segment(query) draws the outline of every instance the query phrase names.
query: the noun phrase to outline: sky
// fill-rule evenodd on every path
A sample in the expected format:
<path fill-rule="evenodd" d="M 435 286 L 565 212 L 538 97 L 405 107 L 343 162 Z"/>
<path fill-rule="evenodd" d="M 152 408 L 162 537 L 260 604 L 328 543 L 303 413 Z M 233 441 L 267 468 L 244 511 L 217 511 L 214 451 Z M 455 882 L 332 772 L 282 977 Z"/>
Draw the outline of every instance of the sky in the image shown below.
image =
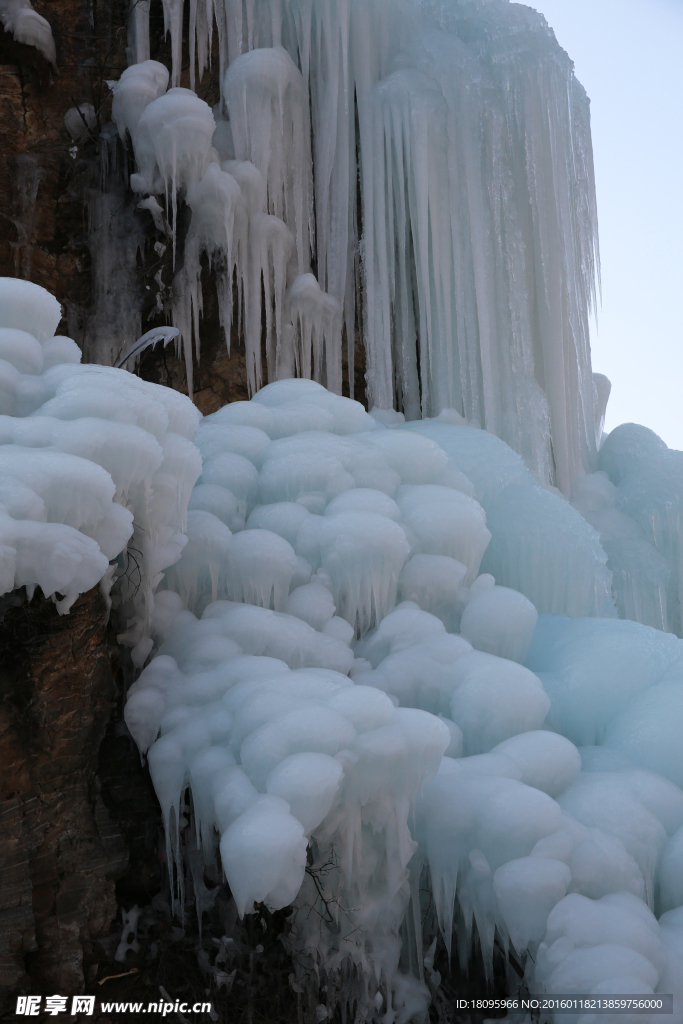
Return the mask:
<path fill-rule="evenodd" d="M 591 336 L 593 370 L 608 375 L 613 385 L 605 423 L 608 431 L 623 422 L 639 422 L 656 431 L 670 447 L 683 449 L 683 0 L 525 0 L 543 14 L 574 63 L 576 74 L 590 96 L 602 266 L 602 303 Z"/>

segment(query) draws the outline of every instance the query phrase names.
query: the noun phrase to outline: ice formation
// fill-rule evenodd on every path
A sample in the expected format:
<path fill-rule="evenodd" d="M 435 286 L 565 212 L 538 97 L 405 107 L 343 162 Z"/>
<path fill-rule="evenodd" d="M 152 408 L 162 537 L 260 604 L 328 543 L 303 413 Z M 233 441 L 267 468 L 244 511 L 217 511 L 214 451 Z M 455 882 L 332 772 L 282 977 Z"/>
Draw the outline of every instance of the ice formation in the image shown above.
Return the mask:
<path fill-rule="evenodd" d="M 681 992 L 682 967 L 683 765 L 677 740 L 683 723 L 683 646 L 673 634 L 597 612 L 594 604 L 576 616 L 599 547 L 596 536 L 566 500 L 541 489 L 515 454 L 490 435 L 444 418 L 409 429 L 398 419 L 390 426 L 309 380 L 278 381 L 202 420 L 196 437 L 205 465 L 190 502 L 189 543 L 162 583 L 155 604 L 153 656 L 128 694 L 125 719 L 149 765 L 164 815 L 170 864 L 182 858 L 181 804 L 189 786 L 194 826 L 208 862 L 218 857 L 241 915 L 263 902 L 272 909 L 293 905 L 291 937 L 298 961 L 319 971 L 320 984 L 373 1015 L 403 1022 L 426 1013 L 430 998 L 429 950 L 437 934 L 468 963 L 474 934 L 489 973 L 496 941 L 520 959 L 531 992 Z M 530 559 L 525 579 L 554 571 L 554 611 L 540 616 L 529 598 L 480 569 L 494 545 L 503 565 Z M 524 514 L 549 495 L 547 534 L 520 541 Z M 476 494 L 492 508 L 507 488 L 516 494 L 507 518 L 488 518 Z M 572 563 L 550 559 L 550 533 Z M 597 580 L 610 584 L 603 558 Z"/>
<path fill-rule="evenodd" d="M 240 915 L 289 906 L 296 986 L 321 1021 L 341 1000 L 362 1019 L 401 1024 L 423 1018 L 439 982 L 433 959 L 438 935 L 464 966 L 477 951 L 490 978 L 497 951 L 512 952 L 531 992 L 668 993 L 683 1001 L 683 649 L 681 642 L 680 456 L 643 427 L 622 426 L 601 442 L 608 383 L 591 372 L 587 325 L 596 276 L 597 238 L 587 101 L 568 60 L 534 11 L 502 0 L 236 1 L 189 5 L 190 89 L 180 88 L 184 0 L 163 0 L 173 67 L 150 60 L 148 1 L 133 4 L 128 69 L 113 83 L 112 132 L 133 147 L 135 201 L 174 249 L 171 313 L 192 386 L 192 345 L 200 355 L 201 260 L 213 268 L 224 332 L 239 317 L 252 396 L 202 419 L 189 400 L 112 367 L 82 365 L 74 342 L 53 336 L 61 315 L 55 299 L 23 281 L 0 281 L 0 508 L 2 592 L 39 586 L 64 612 L 98 581 L 111 596 L 138 675 L 128 692 L 124 719 L 148 764 L 164 817 L 170 881 L 183 901 L 183 860 L 192 834 L 207 862 L 220 864 Z M 169 331 L 134 340 L 135 311 L 114 317 L 116 261 L 105 245 L 94 270 L 101 315 L 124 326 L 99 352 L 126 364 Z M 351 389 L 356 327 L 363 335 L 371 413 L 342 393 L 343 335 Z M 208 64 L 212 31 L 218 38 L 221 98 L 213 110 L 192 90 Z M 102 193 L 98 214 L 108 224 L 119 194 Z M 75 133 L 90 113 L 75 107 L 66 116 Z M 139 236 L 132 234 L 120 265 L 129 266 Z M 190 211 L 186 232 L 179 229 L 181 203 Z"/>
<path fill-rule="evenodd" d="M 0 21 L 6 31 L 11 32 L 17 42 L 36 48 L 56 68 L 56 52 L 54 40 L 49 22 L 34 10 L 30 0 L 0 0 Z"/>
<path fill-rule="evenodd" d="M 142 381 L 123 370 L 82 364 L 80 349 L 70 338 L 53 336 L 62 315 L 59 303 L 45 290 L 24 280 L 0 279 L 0 449 L 1 593 L 25 586 L 30 597 L 38 586 L 45 596 L 52 597 L 61 613 L 67 612 L 77 597 L 102 581 L 107 595 L 117 577 L 114 594 L 126 631 L 122 641 L 132 647 L 141 665 L 152 647 L 148 638 L 156 587 L 186 545 L 187 506 L 192 489 L 201 471 L 201 457 L 192 442 L 201 418 L 190 401 L 178 393 Z"/>
<path fill-rule="evenodd" d="M 192 222 L 174 283 L 171 316 L 181 335 L 191 387 L 193 342 L 199 355 L 200 256 L 205 251 L 215 269 L 221 321 L 229 344 L 234 279 L 238 289 L 237 309 L 244 322 L 250 389 L 261 387 L 261 347 L 265 347 L 269 381 L 294 375 L 311 378 L 341 394 L 344 334 L 352 398 L 355 325 L 359 325 L 365 344 L 369 404 L 388 410 L 395 405 L 411 420 L 450 409 L 504 438 L 543 481 L 555 484 L 567 495 L 582 472 L 595 470 L 596 448 L 604 417 L 605 387 L 591 372 L 588 329 L 597 269 L 597 227 L 587 98 L 542 17 L 506 0 L 426 4 L 413 0 L 370 0 L 366 3 L 255 0 L 189 4 L 190 90 L 180 88 L 184 0 L 164 0 L 165 27 L 171 38 L 172 69 L 149 59 L 149 2 L 132 4 L 130 66 L 113 86 L 113 117 L 123 139 L 129 133 L 138 169 L 130 178 L 132 190 L 165 207 L 175 247 L 177 204 L 183 197 L 192 211 Z M 221 98 L 213 110 L 191 91 L 207 66 L 214 31 L 218 42 Z"/>
<path fill-rule="evenodd" d="M 412 424 L 386 412 L 372 414 L 309 379 L 279 380 L 203 419 L 188 399 L 115 368 L 82 365 L 74 342 L 53 336 L 62 311 L 50 294 L 26 281 L 0 281 L 0 366 L 2 381 L 0 512 L 3 592 L 39 587 L 65 613 L 78 595 L 102 581 L 140 674 L 128 691 L 125 722 L 147 761 L 164 816 L 168 863 L 182 903 L 183 861 L 192 831 L 207 862 L 220 863 L 240 914 L 292 906 L 290 934 L 301 990 L 315 1008 L 325 985 L 329 1002 L 356 1003 L 366 1017 L 406 1022 L 425 1014 L 436 986 L 432 945 L 439 934 L 466 965 L 474 942 L 490 975 L 496 948 L 512 951 L 532 992 L 671 992 L 683 1000 L 683 758 L 683 646 L 673 633 L 616 617 L 597 533 L 567 500 L 541 486 L 503 441 L 446 415 Z M 639 541 L 673 559 L 677 535 L 665 512 L 675 503 L 677 456 L 641 427 L 617 429 L 601 447 L 599 473 L 580 480 L 575 504 L 606 495 L 640 526 Z M 492 550 L 504 574 L 515 571 L 540 604 L 490 571 Z M 134 943 L 134 912 L 125 925 Z"/>

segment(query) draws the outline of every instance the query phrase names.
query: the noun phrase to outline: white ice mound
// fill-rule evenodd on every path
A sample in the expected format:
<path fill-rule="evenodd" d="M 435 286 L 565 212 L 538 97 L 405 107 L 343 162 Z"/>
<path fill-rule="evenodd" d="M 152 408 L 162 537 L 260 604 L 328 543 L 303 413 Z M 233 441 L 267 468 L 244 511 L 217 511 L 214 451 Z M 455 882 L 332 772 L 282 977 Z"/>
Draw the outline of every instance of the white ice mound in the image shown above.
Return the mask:
<path fill-rule="evenodd" d="M 450 703 L 450 716 L 463 730 L 466 754 L 482 754 L 511 736 L 537 729 L 543 724 L 551 702 L 537 677 L 527 669 L 511 661 L 475 651 L 459 658 L 454 669 L 456 684 Z"/>
<path fill-rule="evenodd" d="M 392 951 L 384 971 L 395 1000 L 407 985 L 426 1004 L 418 978 L 399 972 L 401 938 L 423 918 L 418 892 L 429 885 L 437 914 L 423 923 L 426 950 L 440 931 L 468 959 L 475 927 L 489 976 L 497 934 L 527 960 L 535 990 L 608 985 L 616 970 L 633 971 L 631 984 L 655 988 L 679 962 L 674 930 L 664 955 L 635 922 L 651 927 L 649 905 L 677 913 L 683 804 L 679 734 L 681 640 L 647 626 L 607 618 L 538 614 L 530 598 L 479 569 L 495 543 L 504 563 L 555 608 L 595 610 L 608 576 L 593 530 L 567 501 L 537 486 L 517 456 L 498 439 L 444 418 L 409 427 L 369 417 L 359 404 L 332 394 L 314 380 L 275 380 L 248 402 L 232 403 L 201 422 L 196 438 L 205 462 L 189 503 L 187 544 L 157 591 L 151 625 L 157 654 L 130 689 L 124 717 L 141 751 L 146 752 L 166 825 L 169 863 L 179 862 L 185 789 L 191 787 L 194 824 L 207 860 L 220 848 L 223 869 L 240 913 L 292 904 L 292 940 L 298 949 L 316 949 L 320 968 L 333 973 L 340 957 L 350 957 L 358 978 L 365 978 L 371 951 Z M 62 392 L 50 408 L 64 416 L 85 407 L 89 396 Z M 556 935 L 553 914 L 563 906 L 574 910 L 567 934 Z M 150 403 L 145 423 L 163 440 L 163 418 Z M 489 545 L 487 514 L 477 495 L 500 517 Z M 333 925 L 324 912 L 333 905 L 344 910 Z M 528 508 L 540 529 L 524 532 Z M 47 485 L 36 498 L 48 506 L 53 498 Z M 595 904 L 603 924 L 591 932 Z M 125 426 L 143 430 L 139 415 Z"/>
<path fill-rule="evenodd" d="M 527 655 L 538 618 L 536 610 L 531 602 L 517 591 L 493 585 L 471 595 L 461 617 L 460 632 L 476 649 L 518 662 L 523 663 Z"/>
<path fill-rule="evenodd" d="M 257 799 L 249 810 L 245 810 L 226 830 L 221 839 L 221 855 L 230 887 L 241 916 L 257 902 L 263 902 L 273 911 L 289 905 L 300 889 L 306 864 L 306 841 L 302 824 L 289 813 L 288 803 L 278 797 L 264 796 Z"/>
<path fill-rule="evenodd" d="M 555 905 L 564 897 L 571 882 L 571 872 L 568 866 L 560 860 L 524 857 L 509 861 L 497 869 L 493 878 L 493 890 L 512 943 L 516 950 L 526 950 L 533 942 L 539 942 L 545 934 L 548 915 Z"/>
<path fill-rule="evenodd" d="M 176 190 L 185 188 L 202 177 L 212 159 L 211 141 L 215 130 L 215 121 L 210 107 L 189 89 L 173 88 L 163 93 L 163 84 L 159 81 L 159 95 L 144 107 L 134 130 L 133 140 L 139 172 L 131 177 L 131 185 L 135 191 L 149 193 L 165 193 L 175 212 Z M 158 80 L 154 68 L 150 78 Z M 175 231 L 175 215 L 172 222 Z"/>
<path fill-rule="evenodd" d="M 397 503 L 407 524 L 415 535 L 422 553 L 448 556 L 464 564 L 467 569 L 466 582 L 472 582 L 477 575 L 482 558 L 491 538 L 491 534 L 486 527 L 486 515 L 478 502 L 459 491 L 448 487 L 428 484 L 424 485 L 404 485 L 399 488 L 396 497 Z"/>
<path fill-rule="evenodd" d="M 467 573 L 467 565 L 448 556 L 416 553 L 406 564 L 399 577 L 398 598 L 402 601 L 411 601 L 419 605 L 420 609 L 439 617 L 448 631 L 455 631 L 459 619 L 461 590 Z"/>
<path fill-rule="evenodd" d="M 131 139 L 136 142 L 138 125 L 143 112 L 148 105 L 166 92 L 169 80 L 169 73 L 165 66 L 156 61 L 148 60 L 131 65 L 123 72 L 118 82 L 109 84 L 113 94 L 112 105 L 112 119 L 117 126 L 121 139 L 125 140 L 126 132 L 130 133 Z"/>
<path fill-rule="evenodd" d="M 13 328 L 26 332 L 42 343 L 49 341 L 53 336 L 61 319 L 61 306 L 55 297 L 41 287 L 25 280 L 10 278 L 0 278 L 0 328 Z"/>
<path fill-rule="evenodd" d="M 168 566 L 178 558 L 186 541 L 184 534 L 188 499 L 201 469 L 201 458 L 191 442 L 200 416 L 185 397 L 116 369 L 79 365 L 80 353 L 71 339 L 52 337 L 62 314 L 59 303 L 43 289 L 24 281 L 0 278 L 0 543 L 2 547 L 1 594 L 24 585 L 31 596 L 36 586 L 55 601 L 60 612 L 67 612 L 77 597 L 107 576 L 107 593 L 116 574 L 115 600 L 126 604 L 130 623 L 125 641 L 135 647 L 149 631 L 155 589 Z"/>
<path fill-rule="evenodd" d="M 548 918 L 546 935 L 538 953 L 536 979 L 544 985 L 549 993 L 574 993 L 597 990 L 599 984 L 617 978 L 640 980 L 654 991 L 666 958 L 656 919 L 640 900 L 627 893 L 610 894 L 595 902 L 573 892 L 557 903 Z"/>

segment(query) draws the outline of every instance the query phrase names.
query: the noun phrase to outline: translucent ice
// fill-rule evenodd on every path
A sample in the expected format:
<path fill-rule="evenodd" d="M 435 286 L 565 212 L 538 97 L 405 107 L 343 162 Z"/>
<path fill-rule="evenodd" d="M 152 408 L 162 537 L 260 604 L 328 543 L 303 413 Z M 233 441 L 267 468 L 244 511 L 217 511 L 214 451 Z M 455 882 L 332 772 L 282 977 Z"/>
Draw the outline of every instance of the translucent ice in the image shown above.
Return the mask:
<path fill-rule="evenodd" d="M 542 680 L 552 702 L 549 722 L 579 746 L 603 742 L 608 722 L 627 707 L 630 699 L 657 681 L 680 656 L 680 645 L 675 637 L 635 623 L 610 620 L 540 616 L 526 663 Z"/>

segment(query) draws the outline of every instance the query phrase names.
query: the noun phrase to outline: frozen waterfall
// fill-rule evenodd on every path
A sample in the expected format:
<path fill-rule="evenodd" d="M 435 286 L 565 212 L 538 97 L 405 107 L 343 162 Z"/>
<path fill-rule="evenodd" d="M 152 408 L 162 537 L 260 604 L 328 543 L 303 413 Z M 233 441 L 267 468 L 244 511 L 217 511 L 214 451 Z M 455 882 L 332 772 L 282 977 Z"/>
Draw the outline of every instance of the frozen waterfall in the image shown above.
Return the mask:
<path fill-rule="evenodd" d="M 618 619 L 598 530 L 558 492 L 542 487 L 506 443 L 449 415 L 407 423 L 399 413 L 374 412 L 307 379 L 278 380 L 204 418 L 186 397 L 111 367 L 82 364 L 74 341 L 53 335 L 61 313 L 53 297 L 29 282 L 0 279 L 0 591 L 41 589 L 65 615 L 79 594 L 100 583 L 120 630 L 118 643 L 131 648 L 125 722 L 148 765 L 163 815 L 168 879 L 182 921 L 186 866 L 227 882 L 236 917 L 289 907 L 287 939 L 304 1020 L 320 1021 L 340 1008 L 369 1023 L 418 1024 L 443 997 L 433 955 L 457 949 L 461 970 L 478 955 L 485 978 L 507 965 L 506 989 L 549 994 L 628 994 L 643 998 L 674 992 L 676 1024 L 683 999 L 683 641 L 659 628 Z M 683 494 L 680 460 L 648 430 L 618 427 L 600 447 L 600 471 L 582 476 L 575 500 L 604 532 L 622 530 L 615 551 L 631 593 L 654 597 L 647 556 L 665 569 L 669 597 L 678 560 L 678 536 L 672 516 Z M 201 921 L 203 902 L 194 879 L 195 909 Z"/>
<path fill-rule="evenodd" d="M 188 0 L 162 0 L 172 66 L 151 59 L 150 0 L 131 4 L 129 66 L 114 84 L 108 156 L 129 145 L 130 176 L 102 188 L 91 208 L 109 228 L 93 269 L 102 363 L 128 363 L 155 339 L 178 340 L 192 394 L 192 365 L 202 352 L 202 267 L 211 269 L 227 343 L 234 323 L 245 346 L 249 397 L 203 417 L 188 398 L 109 365 L 82 364 L 77 344 L 55 334 L 62 312 L 53 296 L 29 282 L 0 279 L 0 595 L 39 589 L 66 615 L 80 594 L 99 584 L 110 605 L 128 674 L 124 721 L 149 769 L 165 823 L 165 861 L 173 911 L 183 919 L 186 877 L 206 869 L 229 889 L 234 917 L 289 908 L 287 940 L 303 1021 L 423 1022 L 442 996 L 434 951 L 508 971 L 508 990 L 556 994 L 674 994 L 674 1024 L 683 1023 L 683 823 L 682 458 L 645 428 L 626 424 L 602 439 L 607 380 L 592 376 L 587 326 L 599 272 L 588 99 L 544 20 L 529 8 L 502 0 Z M 128 298 L 140 236 L 112 221 L 125 196 L 143 212 L 174 278 L 159 283 L 156 311 L 174 322 L 131 345 L 141 319 Z M 355 331 L 364 341 L 369 412 L 352 394 Z M 219 61 L 220 97 L 212 109 L 195 91 L 213 56 Z"/>
<path fill-rule="evenodd" d="M 403 0 L 189 0 L 190 86 L 205 72 L 214 31 L 219 42 L 221 101 L 213 110 L 181 84 L 183 0 L 163 0 L 173 59 L 171 73 L 149 58 L 149 4 L 134 4 L 132 64 L 114 86 L 114 116 L 122 136 L 130 135 L 138 168 L 130 182 L 135 192 L 163 200 L 175 242 L 177 204 L 181 195 L 193 211 L 170 312 L 181 333 L 191 387 L 193 341 L 201 353 L 199 262 L 203 251 L 213 263 L 226 339 L 233 316 L 233 277 L 237 284 L 252 392 L 261 386 L 261 350 L 266 349 L 269 381 L 294 374 L 311 377 L 340 394 L 344 337 L 352 383 L 354 326 L 360 322 L 365 348 L 369 406 L 401 409 L 408 420 L 436 415 L 447 407 L 504 439 L 539 477 L 568 493 L 579 475 L 595 468 L 597 391 L 592 380 L 588 334 L 598 266 L 597 229 L 588 101 L 568 58 L 539 14 L 506 0 L 437 3 Z M 262 338 L 261 289 L 266 302 L 266 336 Z"/>

